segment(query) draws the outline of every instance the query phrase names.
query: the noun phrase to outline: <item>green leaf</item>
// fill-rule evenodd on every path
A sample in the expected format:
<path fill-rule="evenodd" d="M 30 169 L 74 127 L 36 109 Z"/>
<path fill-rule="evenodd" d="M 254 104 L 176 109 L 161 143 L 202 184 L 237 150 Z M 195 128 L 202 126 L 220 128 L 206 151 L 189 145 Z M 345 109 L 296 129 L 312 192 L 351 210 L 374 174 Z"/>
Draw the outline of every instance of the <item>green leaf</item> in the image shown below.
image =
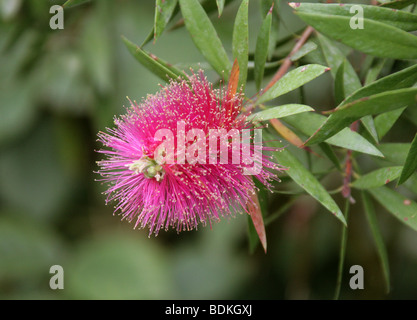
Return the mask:
<path fill-rule="evenodd" d="M 319 146 L 322 151 L 323 151 L 330 161 L 334 164 L 337 169 L 337 170 L 342 171 L 342 168 L 340 164 L 339 160 L 331 147 L 326 143 L 320 143 Z"/>
<path fill-rule="evenodd" d="M 78 5 L 79 5 L 92 1 L 90 0 L 68 0 L 61 6 L 65 9 L 77 6 Z"/>
<path fill-rule="evenodd" d="M 288 104 L 275 107 L 268 107 L 268 109 L 255 113 L 249 116 L 246 120 L 253 121 L 262 121 L 276 118 L 280 118 L 304 112 L 311 111 L 315 110 L 309 106 L 301 104 Z"/>
<path fill-rule="evenodd" d="M 334 79 L 337 72 L 342 63 L 346 60 L 345 56 L 341 50 L 331 40 L 319 33 L 318 37 L 320 45 L 322 51 L 328 66 L 331 68 L 331 73 Z M 359 83 L 359 87 L 355 78 L 356 74 L 352 66 L 348 62 L 345 67 L 346 67 L 347 73 L 352 80 L 353 85 L 359 88 L 352 88 L 350 89 L 354 91 L 361 87 L 360 82 Z M 346 82 L 349 83 L 349 81 Z"/>
<path fill-rule="evenodd" d="M 392 90 L 405 88 L 413 86 L 417 81 L 417 64 L 395 73 L 380 79 L 356 91 L 338 106 L 338 108 L 344 105 L 359 99 L 383 92 Z"/>
<path fill-rule="evenodd" d="M 363 10 L 364 24 L 364 29 L 372 27 L 365 24 L 369 21 L 374 21 L 395 27 L 407 31 L 412 31 L 417 30 L 417 15 L 405 11 L 393 10 L 389 8 L 380 7 L 372 5 L 365 5 L 361 4 L 360 6 Z M 358 12 L 353 9 L 351 13 L 351 7 L 358 6 L 357 4 L 337 4 L 305 3 L 289 3 L 298 14 L 302 13 L 313 14 L 328 16 L 334 16 L 346 18 L 349 20 Z M 350 25 L 348 20 L 345 31 L 348 31 Z"/>
<path fill-rule="evenodd" d="M 384 66 L 386 61 L 388 61 L 385 59 L 375 59 L 366 74 L 365 83 L 364 81 L 365 86 L 369 85 L 370 84 L 376 80 L 381 71 Z"/>
<path fill-rule="evenodd" d="M 290 176 L 292 180 L 300 186 L 309 194 L 323 205 L 327 209 L 332 213 L 346 226 L 346 221 L 341 211 L 333 199 L 321 184 L 308 169 L 307 170 L 297 158 L 291 154 L 287 148 L 283 148 L 280 152 L 274 152 L 274 155 L 278 163 L 288 168 L 285 172 Z M 282 144 L 277 141 L 267 143 L 275 147 L 282 148 Z M 266 133 L 266 140 L 273 140 L 272 136 Z"/>
<path fill-rule="evenodd" d="M 294 54 L 291 56 L 290 60 L 294 62 L 300 59 L 313 51 L 317 49 L 317 44 L 316 44 L 312 41 L 308 41 Z"/>
<path fill-rule="evenodd" d="M 340 72 L 339 80 L 340 84 L 339 83 L 341 93 L 339 93 L 343 96 L 343 100 L 354 92 L 361 88 L 361 84 L 359 79 L 356 73 L 350 63 L 344 58 L 341 64 L 340 65 L 338 72 Z"/>
<path fill-rule="evenodd" d="M 343 64 L 342 62 L 337 70 L 334 81 L 334 93 L 336 105 L 340 103 L 344 100 L 346 96 L 344 92 L 344 62 Z"/>
<path fill-rule="evenodd" d="M 237 59 L 240 71 L 239 76 L 238 88 L 242 88 L 243 92 L 246 83 L 247 75 L 249 46 L 248 23 L 248 0 L 243 0 L 239 8 L 236 16 L 235 21 L 233 32 L 232 48 L 233 52 L 233 58 Z"/>
<path fill-rule="evenodd" d="M 379 148 L 381 152 L 385 155 L 385 160 L 386 160 L 398 165 L 403 165 L 406 159 L 408 151 L 410 147 L 410 143 L 384 143 L 379 145 Z"/>
<path fill-rule="evenodd" d="M 267 60 L 271 60 L 276 49 L 279 36 L 279 29 L 280 25 L 279 20 L 280 19 L 279 15 L 275 9 L 278 6 L 274 6 L 276 5 L 275 0 L 261 0 L 259 1 L 260 7 L 261 15 L 263 19 L 267 16 L 268 13 L 272 11 L 272 15 L 273 15 L 270 35 L 269 40 Z"/>
<path fill-rule="evenodd" d="M 376 143 L 379 143 L 378 135 L 377 132 L 373 117 L 372 118 L 371 114 L 360 119 L 362 123 L 367 130 L 371 135 L 373 139 Z"/>
<path fill-rule="evenodd" d="M 326 141 L 328 143 L 339 147 L 356 151 L 381 157 L 384 156 L 376 147 L 358 133 L 353 131 L 348 128 L 346 128 Z M 326 121 L 326 117 L 322 115 L 314 113 L 301 113 L 293 116 L 285 117 L 283 120 L 299 130 L 306 135 L 310 136 Z"/>
<path fill-rule="evenodd" d="M 231 68 L 230 62 L 226 52 L 211 22 L 203 8 L 197 0 L 179 0 L 182 14 L 184 18 L 186 27 L 188 30 L 196 46 L 213 68 L 220 76 L 224 76 L 223 72 L 228 75 L 229 75 Z"/>
<path fill-rule="evenodd" d="M 365 213 L 370 226 L 371 232 L 377 249 L 378 257 L 379 257 L 383 273 L 386 290 L 386 293 L 388 293 L 390 289 L 390 281 L 389 266 L 388 257 L 386 249 L 376 218 L 374 206 L 371 200 L 366 192 L 361 192 L 364 208 Z"/>
<path fill-rule="evenodd" d="M 261 26 L 257 39 L 255 53 L 254 61 L 255 63 L 254 72 L 256 87 L 259 92 L 264 74 L 265 63 L 268 55 L 268 51 L 269 41 L 271 28 L 272 18 L 272 14 L 270 10 L 266 16 Z"/>
<path fill-rule="evenodd" d="M 360 177 L 351 184 L 352 187 L 359 189 L 367 189 L 376 188 L 384 185 L 396 179 L 400 176 L 402 168 L 400 165 L 395 167 L 387 167 L 378 169 Z"/>
<path fill-rule="evenodd" d="M 222 14 L 224 8 L 225 2 L 225 0 L 216 0 L 216 2 L 218 9 L 219 15 L 218 13 L 219 18 Z"/>
<path fill-rule="evenodd" d="M 398 0 L 400 1 L 395 1 L 383 3 L 380 7 L 390 8 L 399 10 L 404 8 L 412 4 L 413 4 L 417 3 L 417 0 Z"/>
<path fill-rule="evenodd" d="M 375 126 L 379 139 L 382 139 L 385 135 L 392 127 L 404 111 L 407 108 L 401 108 L 399 109 L 380 114 L 374 119 Z"/>
<path fill-rule="evenodd" d="M 165 81 L 169 81 L 169 79 L 177 79 L 179 76 L 186 80 L 187 76 L 183 72 L 170 65 L 164 61 L 146 52 L 123 36 L 122 37 L 123 41 L 130 52 L 136 59 L 138 61 L 145 67 L 160 78 Z"/>
<path fill-rule="evenodd" d="M 175 8 L 178 2 L 178 0 L 156 0 L 155 10 L 154 27 L 153 32 L 154 30 L 154 39 L 157 40 L 161 34 L 162 34 L 171 18 Z"/>
<path fill-rule="evenodd" d="M 310 65 L 301 66 L 289 72 L 285 75 L 278 81 L 268 90 L 261 95 L 257 101 L 257 104 L 263 103 L 270 100 L 277 98 L 277 97 L 296 89 L 314 79 L 330 69 L 327 67 L 315 64 L 308 64 Z"/>
<path fill-rule="evenodd" d="M 417 203 L 407 198 L 401 194 L 385 186 L 374 189 L 369 189 L 369 191 L 375 199 L 399 220 L 413 229 L 417 231 Z"/>
<path fill-rule="evenodd" d="M 365 27 L 362 29 L 353 29 L 349 27 L 351 17 L 328 15 L 312 13 L 297 12 L 298 16 L 305 22 L 320 32 L 355 49 L 374 56 L 386 58 L 403 59 L 417 59 L 417 37 L 398 28 L 380 22 L 367 19 L 363 19 Z"/>
<path fill-rule="evenodd" d="M 398 184 L 399 185 L 405 182 L 417 169 L 417 134 L 416 134 L 412 142 L 408 153 L 405 161 L 404 165 Z"/>
<path fill-rule="evenodd" d="M 331 137 L 344 128 L 348 126 L 353 122 L 367 115 L 377 114 L 397 109 L 416 102 L 417 100 L 417 88 L 408 88 L 404 89 L 394 90 L 366 97 L 360 99 L 344 105 L 338 108 L 329 116 L 324 124 L 320 128 L 305 144 L 308 145 L 321 142 Z"/>
<path fill-rule="evenodd" d="M 326 60 L 332 69 L 332 73 L 335 79 L 335 97 L 338 104 L 342 102 L 347 97 L 362 87 L 358 76 L 349 61 L 344 57 L 342 52 L 327 38 L 319 34 L 318 37 Z M 360 120 L 376 142 L 378 142 L 378 138 L 372 116 L 366 116 Z"/>
<path fill-rule="evenodd" d="M 335 79 L 335 92 L 336 102 L 339 103 L 354 92 L 360 89 L 362 86 L 359 78 L 352 66 L 346 58 L 345 59 L 338 48 L 332 45 L 330 41 L 323 36 L 318 36 L 322 45 L 324 54 L 331 68 L 335 70 L 337 69 L 337 73 Z M 378 142 L 378 138 L 373 119 L 371 116 L 365 116 L 360 120 L 376 142 Z M 336 65 L 340 63 L 339 67 Z"/>

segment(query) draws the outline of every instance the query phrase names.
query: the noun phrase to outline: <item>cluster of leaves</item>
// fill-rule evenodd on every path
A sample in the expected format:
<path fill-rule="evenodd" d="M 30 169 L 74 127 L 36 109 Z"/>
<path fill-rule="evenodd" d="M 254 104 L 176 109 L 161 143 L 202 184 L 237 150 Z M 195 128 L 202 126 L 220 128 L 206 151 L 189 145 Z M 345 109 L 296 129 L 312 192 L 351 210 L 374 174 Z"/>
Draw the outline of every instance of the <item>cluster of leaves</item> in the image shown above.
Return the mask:
<path fill-rule="evenodd" d="M 296 14 L 315 31 L 309 40 L 283 57 L 277 59 L 275 52 L 287 43 L 296 43 L 292 37 L 278 41 L 276 33 L 279 5 L 272 1 L 262 1 L 264 16 L 257 38 L 255 52 L 249 52 L 248 38 L 248 0 L 242 0 L 235 18 L 232 42 L 232 60 L 236 59 L 240 68 L 238 83 L 244 91 L 247 81 L 255 81 L 258 93 L 249 103 L 250 107 L 263 109 L 251 115 L 253 121 L 269 122 L 275 130 L 266 130 L 265 135 L 274 147 L 283 147 L 283 143 L 276 142 L 276 133 L 289 142 L 313 156 L 312 162 L 321 157 L 329 159 L 327 169 L 319 174 L 306 167 L 288 147 L 274 154 L 276 161 L 289 168 L 286 172 L 290 179 L 337 217 L 344 225 L 348 225 L 349 204 L 362 205 L 367 216 L 382 264 L 387 290 L 389 286 L 389 270 L 386 250 L 379 230 L 372 197 L 403 223 L 417 231 L 417 204 L 413 199 L 417 193 L 417 136 L 409 143 L 387 143 L 382 140 L 401 115 L 417 126 L 416 102 L 417 98 L 417 37 L 409 32 L 417 30 L 417 16 L 415 12 L 415 1 L 397 1 L 373 5 L 362 5 L 364 29 L 352 29 L 349 24 L 352 18 L 352 4 L 332 4 L 290 3 Z M 227 78 L 231 71 L 231 60 L 223 46 L 208 15 L 216 9 L 212 1 L 185 0 L 169 1 L 156 0 L 154 27 L 147 38 L 140 47 L 123 37 L 125 44 L 135 58 L 144 66 L 164 80 L 184 76 L 183 71 L 146 51 L 143 47 L 153 38 L 155 42 L 164 31 L 167 25 L 180 11 L 182 16 L 174 27 L 185 25 L 195 44 L 206 60 L 221 78 Z M 301 88 L 307 83 L 326 72 L 330 68 L 334 83 L 334 108 L 321 114 L 306 104 L 264 105 L 289 92 Z M 343 185 L 335 192 L 341 192 L 346 200 L 344 213 L 319 180 L 334 171 L 339 172 Z M 273 78 L 269 84 L 261 90 L 262 84 L 267 70 L 283 67 L 285 63 L 299 66 L 281 77 Z M 366 155 L 375 162 L 375 169 L 365 174 L 361 173 L 361 155 Z M 341 267 L 346 244 L 346 230 L 344 227 L 341 248 Z M 255 230 L 266 248 L 262 227 L 255 223 Z M 218 16 L 222 14 L 223 8 L 231 1 L 217 1 Z M 360 199 L 353 199 L 350 188 L 360 190 Z M 256 245 L 256 234 L 252 225 L 250 229 L 252 242 Z M 261 203 L 266 200 L 265 190 L 260 190 Z M 354 65 L 355 54 L 360 57 L 360 62 Z"/>

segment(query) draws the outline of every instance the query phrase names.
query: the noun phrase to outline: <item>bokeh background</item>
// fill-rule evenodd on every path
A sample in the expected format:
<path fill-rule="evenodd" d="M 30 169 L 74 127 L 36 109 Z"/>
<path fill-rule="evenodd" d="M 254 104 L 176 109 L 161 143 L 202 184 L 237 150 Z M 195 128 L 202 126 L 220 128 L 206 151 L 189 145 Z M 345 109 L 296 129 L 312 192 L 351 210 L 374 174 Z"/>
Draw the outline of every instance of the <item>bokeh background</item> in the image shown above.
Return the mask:
<path fill-rule="evenodd" d="M 249 250 L 247 216 L 241 215 L 200 230 L 178 234 L 173 230 L 148 238 L 148 230 L 133 230 L 132 226 L 113 214 L 113 207 L 104 205 L 104 186 L 95 181 L 96 161 L 100 159 L 97 132 L 113 125 L 113 116 L 123 113 L 128 98 L 139 100 L 159 90 L 159 80 L 133 59 L 121 40 L 121 34 L 140 45 L 153 26 L 154 1 L 95 1 L 66 10 L 64 30 L 49 29 L 50 6 L 64 1 L 28 0 L 2 0 L 0 32 L 0 299 L 332 299 L 335 289 L 342 225 L 309 196 L 299 196 L 285 211 L 281 208 L 291 200 L 291 195 L 275 194 L 270 196 L 268 204 L 269 215 L 282 211 L 281 216 L 267 226 L 268 250 L 266 255 L 259 245 L 252 254 Z M 352 206 L 341 299 L 417 299 L 417 234 L 377 206 L 377 217 L 387 246 L 391 271 L 391 291 L 387 295 L 384 290 L 382 272 L 368 225 L 361 207 Z M 145 49 L 182 68 L 207 68 L 202 56 L 194 46 L 185 28 L 179 28 L 162 35 L 155 44 L 149 43 Z M 331 108 L 333 101 L 333 91 L 330 76 L 326 75 L 305 86 L 306 102 L 319 110 Z M 240 1 L 235 1 L 226 7 L 220 19 L 215 11 L 210 16 L 230 56 L 233 21 Z M 283 4 L 278 36 L 282 38 L 304 26 Z M 254 49 L 257 35 L 262 19 L 258 1 L 250 1 L 250 48 Z M 407 120 L 401 119 L 385 139 L 400 142 L 410 142 L 413 129 Z M 349 286 L 349 267 L 358 264 L 365 269 L 365 289 L 353 291 Z M 49 267 L 60 264 L 64 269 L 64 290 L 49 289 Z M 329 176 L 323 183 L 330 189 L 340 186 L 340 176 Z M 283 96 L 283 102 L 292 102 L 299 97 L 290 94 Z M 248 96 L 256 92 L 250 84 L 247 89 Z M 208 71 L 209 78 L 216 80 L 214 73 Z M 336 199 L 342 207 L 342 199 L 336 194 Z"/>

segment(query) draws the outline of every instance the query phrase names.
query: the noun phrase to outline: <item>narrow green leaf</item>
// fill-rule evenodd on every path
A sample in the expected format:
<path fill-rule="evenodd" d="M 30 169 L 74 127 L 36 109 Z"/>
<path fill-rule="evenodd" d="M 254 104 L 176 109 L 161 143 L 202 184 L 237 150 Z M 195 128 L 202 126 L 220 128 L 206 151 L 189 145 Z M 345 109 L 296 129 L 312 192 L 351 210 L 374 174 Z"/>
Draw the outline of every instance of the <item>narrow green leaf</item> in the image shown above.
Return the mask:
<path fill-rule="evenodd" d="M 399 109 L 380 114 L 374 119 L 375 126 L 379 139 L 382 139 L 385 135 L 392 127 L 404 111 L 407 108 L 401 108 Z"/>
<path fill-rule="evenodd" d="M 315 64 L 308 64 L 310 65 L 301 66 L 289 72 L 285 75 L 278 81 L 267 91 L 262 94 L 257 101 L 258 104 L 277 98 L 277 97 L 296 89 L 303 85 L 307 83 L 329 70 L 329 68 L 327 67 Z"/>
<path fill-rule="evenodd" d="M 332 213 L 346 226 L 346 221 L 341 211 L 333 199 L 321 184 L 310 171 L 306 169 L 298 159 L 289 152 L 289 150 L 285 148 L 278 152 L 274 152 L 274 155 L 278 163 L 288 168 L 286 172 L 294 182 L 301 186 L 304 190 L 323 205 L 327 209 Z M 282 148 L 282 144 L 277 141 L 267 143 L 275 147 Z M 273 140 L 272 136 L 266 133 L 266 140 Z"/>
<path fill-rule="evenodd" d="M 211 22 L 203 8 L 197 0 L 179 0 L 182 14 L 184 18 L 186 27 L 190 34 L 196 46 L 213 68 L 220 76 L 224 76 L 223 72 L 228 76 L 231 69 L 231 65 L 226 52 Z"/>
<path fill-rule="evenodd" d="M 331 147 L 326 143 L 320 143 L 319 146 L 328 158 L 335 166 L 339 171 L 342 171 L 342 168 L 340 164 L 339 160 Z"/>
<path fill-rule="evenodd" d="M 216 2 L 218 9 L 218 16 L 220 17 L 222 14 L 224 8 L 225 2 L 225 0 L 216 0 Z"/>
<path fill-rule="evenodd" d="M 319 34 L 319 40 L 325 57 L 328 64 L 332 69 L 335 80 L 335 96 L 337 104 L 341 103 L 344 99 L 362 87 L 358 76 L 349 61 L 343 56 L 342 52 L 325 37 Z M 360 120 L 376 142 L 378 143 L 378 138 L 373 119 L 371 116 L 366 116 Z M 335 73 L 337 69 L 337 73 Z"/>
<path fill-rule="evenodd" d="M 383 273 L 385 286 L 386 290 L 386 293 L 388 293 L 390 289 L 390 281 L 389 264 L 388 257 L 386 249 L 377 221 L 374 206 L 371 200 L 366 192 L 361 192 L 364 208 L 368 222 L 370 226 L 371 231 L 377 250 L 378 255 L 381 265 Z"/>
<path fill-rule="evenodd" d="M 317 49 L 317 45 L 312 41 L 308 41 L 294 54 L 292 55 L 290 59 L 294 62 L 300 59 L 306 55 Z"/>
<path fill-rule="evenodd" d="M 334 95 L 336 104 L 340 104 L 345 98 L 346 96 L 344 90 L 344 63 L 341 63 L 335 75 L 334 80 Z"/>
<path fill-rule="evenodd" d="M 366 75 L 365 84 L 365 86 L 368 85 L 376 80 L 384 65 L 386 61 L 386 59 L 374 59 L 375 63 L 371 65 Z M 375 121 L 372 116 L 369 115 L 364 117 L 361 120 L 363 124 L 368 131 L 369 132 L 376 143 L 379 143 L 380 135 L 379 135 L 377 130 Z M 393 111 L 391 112 L 397 112 L 397 110 Z"/>
<path fill-rule="evenodd" d="M 402 168 L 400 165 L 395 167 L 387 167 L 378 169 L 360 177 L 351 184 L 352 187 L 359 189 L 367 189 L 376 188 L 384 185 L 396 179 L 400 176 Z"/>
<path fill-rule="evenodd" d="M 380 157 L 385 156 L 376 147 L 358 133 L 353 131 L 348 128 L 346 128 L 341 131 L 326 141 L 328 143 L 339 147 L 356 151 Z M 309 137 L 326 121 L 326 117 L 322 115 L 314 113 L 307 113 L 309 114 L 300 113 L 300 114 L 289 116 L 282 120 L 296 128 Z"/>
<path fill-rule="evenodd" d="M 268 55 L 267 60 L 270 61 L 273 57 L 275 51 L 277 47 L 277 44 L 280 39 L 279 29 L 280 25 L 279 18 L 278 14 L 274 14 L 276 10 L 273 10 L 273 16 L 271 25 L 271 29 L 269 42 L 268 51 Z"/>
<path fill-rule="evenodd" d="M 331 69 L 331 72 L 334 78 L 335 78 L 337 72 L 342 63 L 344 64 L 344 78 L 344 85 L 343 85 L 346 96 L 347 96 L 362 87 L 359 79 L 355 71 L 351 65 L 346 59 L 344 55 L 338 47 L 333 44 L 331 40 L 320 34 L 318 34 L 318 37 L 323 54 L 326 60 L 328 65 Z"/>
<path fill-rule="evenodd" d="M 154 33 L 155 35 L 154 30 L 155 30 L 153 26 L 152 28 L 149 32 L 145 39 L 140 46 L 140 48 L 142 48 L 147 44 L 154 39 Z"/>
<path fill-rule="evenodd" d="M 398 184 L 399 185 L 405 182 L 417 169 L 417 134 L 416 134 L 412 142 L 408 153 L 404 165 Z"/>
<path fill-rule="evenodd" d="M 343 91 L 343 99 L 348 96 L 362 87 L 359 78 L 353 68 L 351 64 L 344 58 L 342 62 L 341 67 L 343 64 L 343 77 L 341 78 Z"/>
<path fill-rule="evenodd" d="M 268 109 L 255 113 L 249 116 L 246 120 L 253 121 L 263 121 L 276 118 L 280 118 L 304 112 L 313 111 L 315 110 L 309 106 L 301 104 L 288 104 L 275 107 L 268 107 Z"/>
<path fill-rule="evenodd" d="M 364 18 L 364 29 L 353 29 L 349 27 L 351 17 L 328 15 L 312 13 L 297 12 L 297 15 L 305 22 L 320 32 L 357 50 L 361 51 L 367 54 L 373 55 L 378 57 L 400 59 L 417 59 L 417 37 L 405 31 L 387 24 Z"/>
<path fill-rule="evenodd" d="M 417 0 L 400 0 L 398 1 L 394 1 L 383 3 L 380 7 L 390 8 L 399 10 L 411 5 L 417 3 Z"/>
<path fill-rule="evenodd" d="M 238 87 L 244 91 L 245 86 L 247 77 L 249 45 L 248 24 L 248 0 L 243 0 L 239 8 L 236 16 L 235 21 L 233 32 L 232 48 L 233 52 L 233 58 L 237 59 L 240 71 L 239 78 Z"/>
<path fill-rule="evenodd" d="M 91 1 L 92 0 L 68 0 L 61 6 L 65 9 L 77 6 Z"/>
<path fill-rule="evenodd" d="M 379 145 L 379 148 L 381 152 L 385 155 L 385 160 L 397 165 L 403 165 L 405 162 L 410 145 L 409 143 L 384 143 Z"/>
<path fill-rule="evenodd" d="M 261 26 L 257 39 L 254 59 L 255 63 L 254 72 L 256 87 L 258 91 L 260 90 L 264 73 L 265 64 L 268 54 L 269 41 L 271 28 L 272 18 L 272 14 L 270 10 L 264 20 Z"/>
<path fill-rule="evenodd" d="M 354 70 L 352 66 L 346 58 L 343 58 L 343 60 L 339 67 L 337 75 L 335 79 L 335 93 L 336 101 L 338 104 L 354 92 L 361 88 L 361 84 L 359 78 Z M 366 116 L 361 118 L 361 122 L 371 135 L 374 141 L 378 143 L 378 138 L 374 123 L 372 116 Z M 325 38 L 323 37 L 321 41 Z M 338 48 L 332 49 L 334 50 Z"/>
<path fill-rule="evenodd" d="M 321 35 L 318 36 L 326 59 L 332 70 L 337 70 L 338 73 L 335 78 L 335 97 L 338 104 L 353 93 L 361 88 L 361 83 L 359 78 L 349 61 L 345 58 L 339 49 L 331 43 L 328 39 Z M 371 116 L 365 116 L 360 120 L 376 142 L 378 142 L 378 138 L 373 119 Z"/>
<path fill-rule="evenodd" d="M 390 75 L 380 79 L 356 91 L 338 106 L 338 108 L 344 105 L 359 99 L 380 93 L 392 90 L 405 88 L 413 86 L 417 81 L 417 64 L 412 66 Z"/>
<path fill-rule="evenodd" d="M 261 0 L 255 2 L 259 2 L 262 16 L 263 20 L 271 10 L 272 7 L 272 13 L 273 17 L 272 20 L 270 36 L 269 41 L 267 60 L 271 60 L 275 50 L 277 46 L 277 44 L 279 37 L 279 24 L 280 26 L 279 19 L 279 15 L 276 10 L 275 11 L 276 5 L 275 0 Z"/>
<path fill-rule="evenodd" d="M 376 143 L 379 143 L 378 133 L 377 132 L 373 117 L 370 115 L 366 115 L 368 116 L 365 116 L 360 119 L 362 123 L 367 130 L 369 132 Z"/>
<path fill-rule="evenodd" d="M 262 16 L 262 18 L 265 18 L 268 13 L 269 13 L 271 8 L 274 4 L 274 0 L 260 0 L 259 3 Z"/>
<path fill-rule="evenodd" d="M 410 104 L 414 104 L 417 100 L 417 88 L 405 88 L 407 89 L 402 89 L 385 92 L 360 99 L 344 105 L 338 108 L 330 115 L 322 126 L 305 144 L 308 145 L 321 142 L 331 137 L 335 134 L 351 124 L 353 122 L 367 115 L 377 114 L 401 108 Z"/>
<path fill-rule="evenodd" d="M 176 8 L 178 1 L 179 0 L 156 0 L 155 12 L 154 25 L 154 39 L 157 40 L 161 34 L 162 34 L 171 18 L 175 8 Z"/>
<path fill-rule="evenodd" d="M 218 13 L 218 7 L 216 1 L 212 0 L 201 0 L 200 3 L 204 11 L 206 12 L 207 16 L 211 16 L 213 14 L 217 11 Z M 170 28 L 170 32 L 171 31 L 181 28 L 185 25 L 184 22 L 184 18 L 181 18 L 175 25 Z M 234 0 L 225 0 L 225 2 L 224 7 L 225 7 Z M 177 7 L 174 11 L 173 16 L 174 16 L 180 11 L 179 7 Z"/>
<path fill-rule="evenodd" d="M 181 76 L 184 80 L 188 77 L 181 71 L 172 66 L 169 65 L 164 61 L 146 52 L 133 43 L 123 36 L 122 37 L 123 41 L 130 52 L 136 59 L 138 61 L 145 67 L 160 78 L 165 81 L 169 81 L 169 79 L 176 79 Z"/>
<path fill-rule="evenodd" d="M 366 25 L 367 20 L 380 22 L 406 31 L 412 31 L 417 30 L 417 15 L 405 11 L 393 10 L 389 8 L 380 7 L 372 5 L 365 5 L 361 4 L 360 6 L 363 11 L 363 16 L 366 20 L 364 24 L 365 29 L 371 27 Z M 351 8 L 358 5 L 356 4 L 333 4 L 325 3 L 327 4 L 315 3 L 289 3 L 298 13 L 304 13 L 331 16 L 336 16 L 350 19 L 355 15 L 357 11 Z M 345 28 L 349 29 L 349 21 Z"/>
<path fill-rule="evenodd" d="M 367 73 L 366 72 L 366 76 L 364 84 L 366 86 L 370 84 L 376 80 L 381 71 L 384 66 L 386 61 L 388 60 L 384 59 L 374 59 L 374 60 Z"/>
<path fill-rule="evenodd" d="M 399 220 L 413 229 L 417 231 L 417 203 L 411 200 L 399 193 L 385 186 L 373 189 L 369 189 L 369 191 L 375 199 Z"/>

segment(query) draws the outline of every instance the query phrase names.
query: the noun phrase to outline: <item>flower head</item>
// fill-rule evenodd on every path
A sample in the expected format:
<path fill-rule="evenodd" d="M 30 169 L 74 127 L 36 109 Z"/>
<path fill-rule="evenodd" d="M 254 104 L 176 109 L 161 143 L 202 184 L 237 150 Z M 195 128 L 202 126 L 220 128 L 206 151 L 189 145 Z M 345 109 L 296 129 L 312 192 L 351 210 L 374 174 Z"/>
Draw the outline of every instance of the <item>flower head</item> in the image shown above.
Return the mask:
<path fill-rule="evenodd" d="M 150 232 L 157 234 L 161 228 L 167 229 L 171 226 L 178 231 L 196 229 L 199 223 L 205 225 L 220 220 L 220 216 L 227 216 L 246 211 L 249 203 L 253 203 L 255 188 L 253 176 L 269 188 L 271 179 L 277 179 L 275 175 L 266 169 L 283 169 L 270 161 L 268 157 L 259 152 L 259 147 L 251 143 L 256 137 L 256 130 L 242 112 L 243 98 L 242 94 L 235 94 L 224 88 L 215 91 L 201 70 L 198 75 L 193 74 L 186 80 L 172 82 L 155 95 L 150 95 L 140 104 L 133 102 L 125 115 L 115 119 L 116 128 L 108 129 L 108 133 L 99 132 L 99 139 L 107 149 L 98 151 L 108 156 L 105 160 L 99 161 L 101 180 L 109 184 L 106 202 L 116 201 L 115 211 L 122 215 L 124 219 L 135 223 L 135 227 L 148 227 Z M 213 131 L 218 135 L 211 140 Z"/>

